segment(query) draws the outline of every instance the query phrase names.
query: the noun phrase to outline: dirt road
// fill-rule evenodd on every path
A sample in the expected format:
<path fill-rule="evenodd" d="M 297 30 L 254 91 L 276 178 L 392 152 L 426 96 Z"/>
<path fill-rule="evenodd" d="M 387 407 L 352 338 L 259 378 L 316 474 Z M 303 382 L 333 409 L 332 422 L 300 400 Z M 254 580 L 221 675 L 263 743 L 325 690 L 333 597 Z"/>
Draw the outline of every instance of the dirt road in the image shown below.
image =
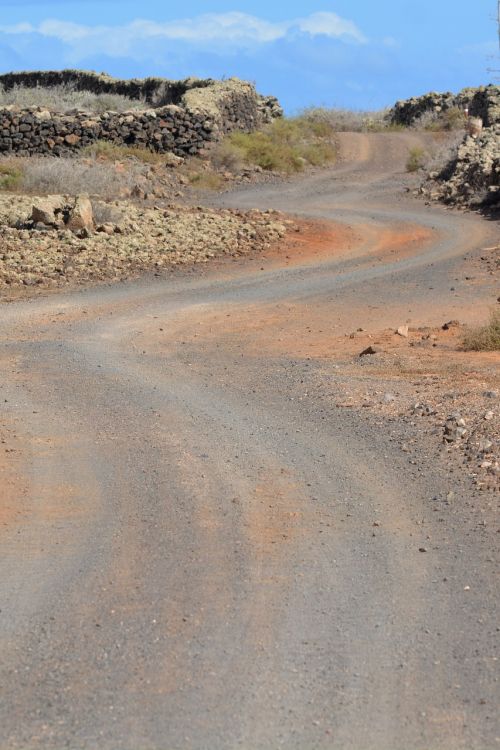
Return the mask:
<path fill-rule="evenodd" d="M 464 255 L 474 256 L 494 239 L 495 226 L 481 218 L 425 205 L 405 194 L 404 161 L 418 136 L 399 134 L 343 135 L 343 162 L 336 168 L 281 185 L 249 187 L 219 199 L 224 205 L 270 207 L 342 225 L 301 232 L 289 252 L 244 261 L 220 263 L 204 270 L 3 305 L 0 309 L 2 426 L 0 537 L 0 747 L 4 750 L 187 750 L 273 750 L 277 748 L 336 750 L 491 750 L 500 744 L 495 561 L 498 544 L 491 497 L 474 495 L 466 479 L 446 473 L 430 453 L 413 465 L 393 444 L 391 423 L 338 407 L 307 386 L 311 374 L 332 360 L 334 343 L 358 327 L 375 331 L 403 323 L 434 325 L 448 318 L 482 319 L 493 298 L 493 283 L 465 284 L 462 271 Z M 478 533 L 473 509 L 480 503 L 484 525 Z"/>

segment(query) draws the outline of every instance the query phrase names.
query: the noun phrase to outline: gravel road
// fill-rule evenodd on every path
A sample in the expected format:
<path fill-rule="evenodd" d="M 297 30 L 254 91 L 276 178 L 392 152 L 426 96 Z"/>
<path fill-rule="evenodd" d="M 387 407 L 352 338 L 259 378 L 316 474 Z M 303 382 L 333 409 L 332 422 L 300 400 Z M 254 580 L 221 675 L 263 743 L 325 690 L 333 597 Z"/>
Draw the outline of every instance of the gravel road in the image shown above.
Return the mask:
<path fill-rule="evenodd" d="M 445 474 L 431 455 L 421 455 L 425 471 L 419 471 L 393 446 L 389 424 L 334 405 L 306 391 L 304 383 L 319 361 L 278 342 L 286 335 L 323 320 L 325 326 L 392 325 L 397 314 L 432 325 L 466 308 L 479 317 L 488 307 L 490 290 L 454 282 L 465 254 L 477 254 L 494 239 L 495 225 L 475 216 L 427 206 L 405 194 L 404 159 L 419 135 L 395 134 L 342 135 L 341 165 L 279 185 L 249 186 L 216 199 L 225 206 L 275 208 L 301 216 L 342 222 L 358 237 L 349 252 L 293 261 L 273 257 L 221 262 L 202 270 L 16 302 L 0 307 L 0 366 L 4 457 L 0 461 L 5 500 L 0 511 L 0 747 L 4 750 L 276 750 L 492 750 L 500 745 L 498 669 L 497 548 L 492 497 L 475 495 L 465 478 Z M 484 526 L 479 532 L 471 522 L 472 507 L 482 502 Z M 427 240 L 404 244 L 410 227 L 425 231 Z"/>

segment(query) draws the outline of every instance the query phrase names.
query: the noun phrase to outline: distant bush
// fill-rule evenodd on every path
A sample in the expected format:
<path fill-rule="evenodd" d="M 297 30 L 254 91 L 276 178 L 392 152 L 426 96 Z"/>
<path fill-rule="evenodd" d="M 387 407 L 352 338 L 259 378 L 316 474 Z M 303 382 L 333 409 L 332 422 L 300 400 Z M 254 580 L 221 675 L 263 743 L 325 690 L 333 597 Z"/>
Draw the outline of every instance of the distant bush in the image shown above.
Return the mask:
<path fill-rule="evenodd" d="M 143 101 L 133 100 L 127 97 L 115 94 L 96 94 L 86 91 L 77 91 L 70 85 L 61 84 L 57 86 L 44 88 L 44 87 L 31 88 L 17 85 L 7 91 L 0 85 L 0 107 L 15 105 L 20 108 L 41 107 L 51 110 L 64 113 L 74 109 L 80 109 L 99 114 L 108 111 L 122 112 L 133 109 L 144 109 L 148 107 Z"/>
<path fill-rule="evenodd" d="M 423 113 L 420 117 L 416 119 L 413 125 L 414 129 L 422 129 L 433 132 L 462 130 L 466 127 L 467 119 L 464 111 L 458 107 L 451 107 L 451 108 L 438 112 L 431 110 Z"/>
<path fill-rule="evenodd" d="M 303 115 L 310 121 L 318 123 L 324 123 L 337 132 L 375 132 L 387 129 L 401 129 L 400 125 L 396 127 L 390 124 L 388 117 L 389 110 L 367 111 L 332 108 L 313 107 L 304 110 Z"/>
<path fill-rule="evenodd" d="M 335 161 L 336 151 L 333 140 L 335 132 L 331 124 L 311 117 L 306 113 L 297 117 L 277 119 L 261 130 L 250 133 L 235 132 L 229 135 L 224 143 L 225 162 L 232 160 L 236 163 L 240 162 L 260 167 L 265 170 L 283 172 L 288 174 L 301 171 L 307 164 L 317 165 Z"/>
<path fill-rule="evenodd" d="M 496 310 L 492 312 L 489 323 L 487 325 L 471 329 L 464 334 L 463 342 L 463 346 L 466 351 L 500 351 L 500 311 Z"/>
<path fill-rule="evenodd" d="M 197 171 L 188 173 L 188 178 L 191 185 L 195 187 L 211 190 L 219 190 L 223 185 L 223 179 L 218 173 L 211 171 Z"/>
<path fill-rule="evenodd" d="M 415 172 L 423 168 L 425 164 L 425 152 L 423 148 L 417 146 L 410 149 L 408 158 L 406 164 L 406 168 L 408 172 Z"/>
<path fill-rule="evenodd" d="M 11 191 L 16 189 L 21 184 L 23 173 L 20 165 L 15 159 L 9 159 L 4 161 L 0 161 L 0 190 L 4 190 Z"/>
<path fill-rule="evenodd" d="M 210 160 L 214 167 L 221 170 L 236 173 L 240 171 L 244 163 L 244 151 L 238 147 L 233 143 L 226 139 L 215 146 L 211 153 Z"/>

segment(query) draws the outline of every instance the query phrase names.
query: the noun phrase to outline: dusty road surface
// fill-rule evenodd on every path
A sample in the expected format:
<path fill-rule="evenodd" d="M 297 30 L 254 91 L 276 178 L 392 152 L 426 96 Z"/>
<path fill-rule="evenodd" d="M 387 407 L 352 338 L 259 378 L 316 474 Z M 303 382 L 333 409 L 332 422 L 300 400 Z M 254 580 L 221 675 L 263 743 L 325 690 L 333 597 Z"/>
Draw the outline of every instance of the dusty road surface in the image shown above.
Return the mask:
<path fill-rule="evenodd" d="M 5 750 L 234 750 L 309 750 L 491 750 L 500 746 L 496 587 L 498 537 L 491 495 L 475 493 L 466 475 L 448 474 L 429 449 L 413 461 L 392 442 L 394 425 L 354 409 L 338 408 L 319 391 L 308 391 L 311 374 L 333 361 L 345 333 L 410 323 L 434 325 L 451 318 L 482 319 L 493 299 L 492 280 L 465 284 L 461 265 L 495 240 L 495 225 L 479 217 L 432 208 L 404 194 L 404 162 L 418 135 L 343 135 L 343 162 L 336 168 L 281 185 L 250 187 L 219 199 L 224 205 L 270 207 L 322 221 L 300 233 L 288 249 L 251 260 L 221 263 L 200 271 L 5 304 L 0 309 L 1 440 L 0 579 L 0 749 Z"/>

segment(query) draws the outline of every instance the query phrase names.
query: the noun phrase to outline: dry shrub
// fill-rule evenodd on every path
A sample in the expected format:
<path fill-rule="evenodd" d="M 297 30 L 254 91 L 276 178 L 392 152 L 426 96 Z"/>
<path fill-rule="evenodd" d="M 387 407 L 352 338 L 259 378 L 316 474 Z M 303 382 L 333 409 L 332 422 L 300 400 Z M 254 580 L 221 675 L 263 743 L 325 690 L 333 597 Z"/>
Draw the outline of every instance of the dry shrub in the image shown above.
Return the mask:
<path fill-rule="evenodd" d="M 338 108 L 334 108 L 312 107 L 304 110 L 303 116 L 311 121 L 326 123 L 336 132 L 370 132 L 388 129 L 394 129 L 390 123 L 388 118 L 389 110 L 369 111 L 353 110 Z"/>
<path fill-rule="evenodd" d="M 237 173 L 242 169 L 244 161 L 244 154 L 240 148 L 227 140 L 225 140 L 220 143 L 212 150 L 210 158 L 212 164 L 217 169 L 230 172 Z"/>
<path fill-rule="evenodd" d="M 438 112 L 431 110 L 423 113 L 420 117 L 416 119 L 412 127 L 416 129 L 422 129 L 433 132 L 449 132 L 459 130 L 464 130 L 467 123 L 467 119 L 463 110 L 458 107 L 451 107 L 451 108 Z"/>
<path fill-rule="evenodd" d="M 22 177 L 20 181 L 19 188 L 28 193 L 35 194 L 67 194 L 76 195 L 82 193 L 108 198 L 118 197 L 130 190 L 133 186 L 146 180 L 145 167 L 137 162 L 130 162 L 126 169 L 118 170 L 111 164 L 90 159 L 43 157 L 32 157 L 18 160 L 22 163 Z"/>
<path fill-rule="evenodd" d="M 137 146 L 129 146 L 121 144 L 116 144 L 109 141 L 100 140 L 82 149 L 81 153 L 85 156 L 90 156 L 93 158 L 99 158 L 110 161 L 122 161 L 126 159 L 133 159 L 148 164 L 157 164 L 165 160 L 165 156 L 157 152 L 152 151 L 146 148 Z"/>
<path fill-rule="evenodd" d="M 496 310 L 491 313 L 490 321 L 484 326 L 474 328 L 467 331 L 463 338 L 463 348 L 467 351 L 500 351 L 500 311 Z"/>
<path fill-rule="evenodd" d="M 0 86 L 0 107 L 15 105 L 21 108 L 43 107 L 50 110 L 64 113 L 76 109 L 83 110 L 99 114 L 108 111 L 124 112 L 133 109 L 144 109 L 148 106 L 142 101 L 129 99 L 128 97 L 115 94 L 96 94 L 86 91 L 79 91 L 67 84 L 63 84 L 53 87 L 41 87 L 31 88 L 17 85 L 7 91 Z"/>
<path fill-rule="evenodd" d="M 456 130 L 448 133 L 443 131 L 441 135 L 440 140 L 435 149 L 431 149 L 430 157 L 426 162 L 426 167 L 429 171 L 438 173 L 440 177 L 445 178 L 456 161 L 458 153 L 458 149 L 464 138 L 464 132 Z"/>

